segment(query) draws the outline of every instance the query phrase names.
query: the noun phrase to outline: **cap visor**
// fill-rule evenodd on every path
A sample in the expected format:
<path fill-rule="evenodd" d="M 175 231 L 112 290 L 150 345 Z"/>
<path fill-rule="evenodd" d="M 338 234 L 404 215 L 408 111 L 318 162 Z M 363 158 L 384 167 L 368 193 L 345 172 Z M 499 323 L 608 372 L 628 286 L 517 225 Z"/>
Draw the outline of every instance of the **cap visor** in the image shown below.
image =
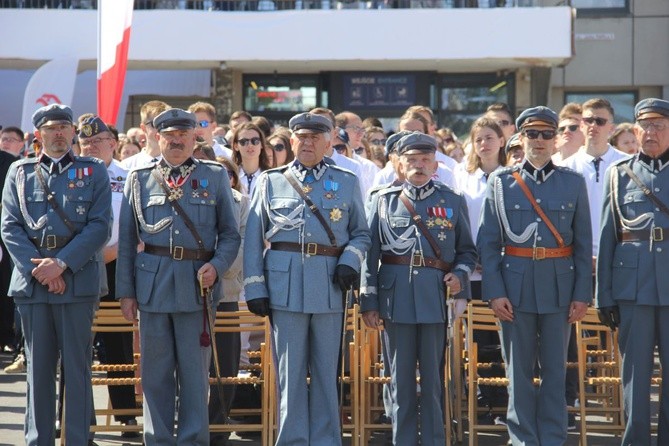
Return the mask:
<path fill-rule="evenodd" d="M 40 125 L 40 127 L 50 125 L 61 125 L 68 124 L 72 125 L 73 123 L 72 121 L 65 119 L 61 119 L 57 120 L 50 120 L 45 122 Z"/>
<path fill-rule="evenodd" d="M 645 112 L 641 112 L 637 118 L 636 117 L 637 122 L 639 120 L 655 118 L 665 118 L 669 117 L 669 116 L 658 112 L 652 111 L 649 111 Z"/>
<path fill-rule="evenodd" d="M 293 133 L 298 134 L 310 134 L 321 133 L 325 133 L 325 131 L 321 129 L 307 128 L 299 128 L 301 129 L 294 130 Z"/>
<path fill-rule="evenodd" d="M 189 125 L 172 125 L 172 126 L 165 128 L 161 129 L 160 132 L 165 132 L 179 130 L 186 130 L 193 129 L 193 127 Z"/>
<path fill-rule="evenodd" d="M 527 122 L 523 123 L 522 128 L 537 127 L 545 127 L 556 128 L 555 124 L 551 122 L 540 120 L 532 120 L 531 122 Z"/>

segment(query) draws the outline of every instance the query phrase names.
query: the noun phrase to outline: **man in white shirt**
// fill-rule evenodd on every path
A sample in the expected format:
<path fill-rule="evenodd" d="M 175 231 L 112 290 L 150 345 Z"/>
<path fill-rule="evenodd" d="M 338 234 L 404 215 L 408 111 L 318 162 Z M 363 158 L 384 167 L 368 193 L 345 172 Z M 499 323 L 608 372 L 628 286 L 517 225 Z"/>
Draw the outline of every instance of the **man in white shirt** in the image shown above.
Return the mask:
<path fill-rule="evenodd" d="M 158 147 L 157 131 L 153 126 L 152 122 L 154 118 L 164 111 L 172 107 L 164 102 L 155 100 L 143 104 L 140 110 L 140 114 L 141 122 L 140 127 L 146 135 L 147 139 L 146 146 L 138 153 L 122 161 L 122 166 L 129 171 L 134 168 L 145 166 L 153 162 L 156 162 L 162 159 L 159 146 Z"/>
<path fill-rule="evenodd" d="M 362 187 L 365 193 L 371 187 L 374 176 L 379 170 L 375 163 L 354 153 L 355 149 L 359 148 L 363 146 L 362 141 L 365 130 L 362 124 L 361 118 L 357 114 L 347 111 L 345 111 L 335 116 L 335 123 L 337 127 L 344 129 L 349 138 L 347 142 L 353 152 L 350 157 L 360 164 L 362 174 L 359 179 Z"/>
<path fill-rule="evenodd" d="M 196 102 L 189 106 L 188 111 L 195 114 L 197 122 L 195 129 L 196 136 L 203 139 L 206 143 L 212 147 L 216 156 L 222 156 L 232 161 L 232 149 L 225 147 L 214 140 L 213 133 L 214 129 L 217 127 L 216 114 L 216 110 L 212 104 L 204 102 Z"/>

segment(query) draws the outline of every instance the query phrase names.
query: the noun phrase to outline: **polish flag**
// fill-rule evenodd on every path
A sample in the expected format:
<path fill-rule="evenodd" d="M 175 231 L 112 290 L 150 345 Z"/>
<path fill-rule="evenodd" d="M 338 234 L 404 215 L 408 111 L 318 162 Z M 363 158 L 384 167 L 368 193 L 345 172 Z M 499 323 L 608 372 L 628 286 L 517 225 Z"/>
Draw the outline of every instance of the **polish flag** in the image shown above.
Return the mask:
<path fill-rule="evenodd" d="M 134 0 L 98 0 L 98 57 L 97 84 L 98 114 L 105 123 L 116 124 L 125 81 Z"/>

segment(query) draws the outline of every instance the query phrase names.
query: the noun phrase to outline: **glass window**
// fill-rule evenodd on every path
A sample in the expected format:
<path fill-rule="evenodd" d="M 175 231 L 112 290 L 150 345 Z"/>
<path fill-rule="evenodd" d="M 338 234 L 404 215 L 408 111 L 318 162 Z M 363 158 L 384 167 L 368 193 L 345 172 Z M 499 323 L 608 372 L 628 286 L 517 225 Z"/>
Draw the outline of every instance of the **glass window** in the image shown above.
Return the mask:
<path fill-rule="evenodd" d="M 466 77 L 458 77 L 444 76 L 441 80 L 440 94 L 438 99 L 439 103 L 439 126 L 451 128 L 458 136 L 464 136 L 469 132 L 472 122 L 483 114 L 489 105 L 498 102 L 508 103 L 513 111 L 514 106 L 511 102 L 512 95 L 512 76 L 480 75 L 470 75 Z"/>
<path fill-rule="evenodd" d="M 278 76 L 256 75 L 244 75 L 244 109 L 248 111 L 263 112 L 301 112 L 317 106 L 318 90 L 316 77 L 306 76 Z"/>
<path fill-rule="evenodd" d="M 572 0 L 571 3 L 573 8 L 582 9 L 599 9 L 622 8 L 627 8 L 627 0 Z"/>
<path fill-rule="evenodd" d="M 610 102 L 614 110 L 615 115 L 614 118 L 616 123 L 629 122 L 634 122 L 634 107 L 637 101 L 637 96 L 635 92 L 580 92 L 576 93 L 565 93 L 565 103 L 574 102 L 581 104 L 592 98 L 604 98 Z"/>

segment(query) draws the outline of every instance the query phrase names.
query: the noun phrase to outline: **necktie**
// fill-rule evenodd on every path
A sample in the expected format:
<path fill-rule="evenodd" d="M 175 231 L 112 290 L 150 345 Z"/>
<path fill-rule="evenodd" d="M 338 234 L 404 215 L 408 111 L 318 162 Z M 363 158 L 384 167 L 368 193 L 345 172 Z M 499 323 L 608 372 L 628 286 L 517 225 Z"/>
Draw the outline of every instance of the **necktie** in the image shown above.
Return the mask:
<path fill-rule="evenodd" d="M 600 176 L 600 170 L 599 168 L 602 161 L 601 157 L 597 157 L 592 161 L 594 165 L 596 174 L 596 182 L 599 182 Z"/>
<path fill-rule="evenodd" d="M 248 183 L 248 185 L 247 189 L 249 194 L 251 193 L 251 186 L 254 176 L 254 174 L 247 174 L 246 178 Z"/>

